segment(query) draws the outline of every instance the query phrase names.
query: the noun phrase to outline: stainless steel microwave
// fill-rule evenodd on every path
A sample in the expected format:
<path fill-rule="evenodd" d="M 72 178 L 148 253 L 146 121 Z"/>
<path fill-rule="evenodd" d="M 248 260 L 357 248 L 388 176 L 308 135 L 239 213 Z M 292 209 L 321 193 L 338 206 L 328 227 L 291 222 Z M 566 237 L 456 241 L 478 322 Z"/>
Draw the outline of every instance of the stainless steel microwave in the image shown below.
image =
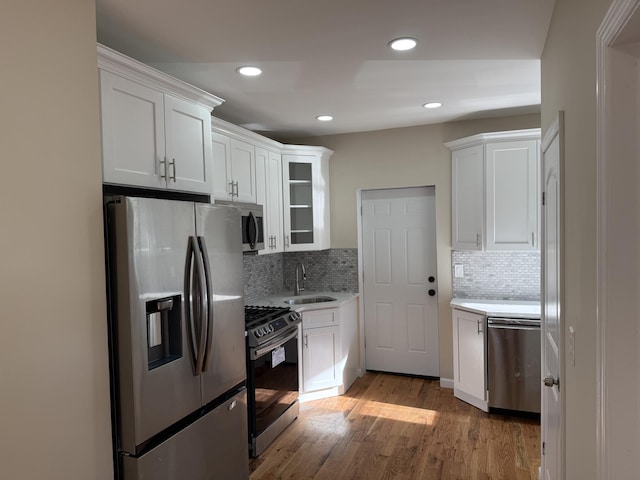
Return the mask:
<path fill-rule="evenodd" d="M 241 212 L 241 220 L 242 238 L 243 252 L 255 252 L 264 249 L 264 229 L 263 206 L 256 204 L 222 201 L 216 201 L 217 204 L 224 204 L 233 206 L 239 208 Z"/>

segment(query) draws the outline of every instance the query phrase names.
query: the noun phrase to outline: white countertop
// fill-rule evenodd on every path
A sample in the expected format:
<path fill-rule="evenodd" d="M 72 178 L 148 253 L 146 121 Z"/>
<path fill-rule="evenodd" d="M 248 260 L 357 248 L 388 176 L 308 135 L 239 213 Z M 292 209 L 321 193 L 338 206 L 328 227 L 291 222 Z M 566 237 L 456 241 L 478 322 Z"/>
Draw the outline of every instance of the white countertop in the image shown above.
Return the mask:
<path fill-rule="evenodd" d="M 252 303 L 252 305 L 259 306 L 271 306 L 290 307 L 296 311 L 301 311 L 326 308 L 336 308 L 349 301 L 357 297 L 360 293 L 344 292 L 311 292 L 305 291 L 296 297 L 290 292 L 286 292 L 262 298 Z M 316 296 L 323 296 L 335 298 L 335 301 L 328 301 L 324 302 L 295 305 L 290 305 L 284 302 L 288 299 L 295 298 L 315 297 Z"/>
<path fill-rule="evenodd" d="M 520 318 L 541 318 L 541 306 L 539 301 L 514 301 L 496 300 L 453 298 L 450 304 L 451 307 L 487 316 Z"/>

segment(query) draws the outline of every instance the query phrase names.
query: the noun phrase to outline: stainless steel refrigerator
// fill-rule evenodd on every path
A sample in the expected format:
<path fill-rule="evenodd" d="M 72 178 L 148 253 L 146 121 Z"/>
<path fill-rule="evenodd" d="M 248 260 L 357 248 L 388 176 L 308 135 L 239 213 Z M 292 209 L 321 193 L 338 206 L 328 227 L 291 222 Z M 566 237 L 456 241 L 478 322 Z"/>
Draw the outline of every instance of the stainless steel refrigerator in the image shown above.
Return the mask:
<path fill-rule="evenodd" d="M 246 380 L 242 269 L 242 244 L 239 211 L 232 207 L 181 201 L 120 196 L 107 198 L 105 203 L 108 259 L 114 448 L 117 477 L 126 480 L 181 480 L 248 479 Z"/>

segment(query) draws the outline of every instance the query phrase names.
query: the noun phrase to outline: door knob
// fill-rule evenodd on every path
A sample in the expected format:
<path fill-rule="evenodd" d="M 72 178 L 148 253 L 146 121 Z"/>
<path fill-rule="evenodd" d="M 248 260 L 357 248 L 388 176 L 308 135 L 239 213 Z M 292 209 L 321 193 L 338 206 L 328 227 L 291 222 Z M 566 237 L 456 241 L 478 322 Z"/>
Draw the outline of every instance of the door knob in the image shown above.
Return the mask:
<path fill-rule="evenodd" d="M 436 292 L 434 289 L 430 289 L 429 291 L 428 289 L 428 295 L 431 296 L 435 296 Z"/>
<path fill-rule="evenodd" d="M 546 387 L 552 387 L 555 385 L 559 386 L 559 378 L 554 378 L 553 376 L 549 376 L 544 378 L 543 382 Z"/>

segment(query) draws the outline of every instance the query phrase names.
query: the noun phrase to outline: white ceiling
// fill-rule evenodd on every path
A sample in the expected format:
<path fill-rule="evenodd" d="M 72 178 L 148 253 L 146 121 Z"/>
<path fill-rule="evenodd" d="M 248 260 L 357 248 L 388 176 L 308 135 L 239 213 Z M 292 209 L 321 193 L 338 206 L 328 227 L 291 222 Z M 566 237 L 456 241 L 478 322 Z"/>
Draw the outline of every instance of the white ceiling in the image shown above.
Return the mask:
<path fill-rule="evenodd" d="M 392 128 L 498 115 L 538 112 L 540 105 L 540 60 L 555 0 L 117 0 L 96 0 L 98 38 L 99 42 L 223 98 L 227 101 L 213 112 L 215 116 L 279 139 Z M 386 43 L 400 36 L 416 37 L 419 46 L 408 52 L 393 52 Z M 260 77 L 242 78 L 234 69 L 247 64 L 259 66 L 264 72 Z M 442 101 L 443 108 L 428 111 L 421 106 L 428 101 Z M 322 113 L 335 116 L 333 122 L 321 123 L 314 118 Z"/>

